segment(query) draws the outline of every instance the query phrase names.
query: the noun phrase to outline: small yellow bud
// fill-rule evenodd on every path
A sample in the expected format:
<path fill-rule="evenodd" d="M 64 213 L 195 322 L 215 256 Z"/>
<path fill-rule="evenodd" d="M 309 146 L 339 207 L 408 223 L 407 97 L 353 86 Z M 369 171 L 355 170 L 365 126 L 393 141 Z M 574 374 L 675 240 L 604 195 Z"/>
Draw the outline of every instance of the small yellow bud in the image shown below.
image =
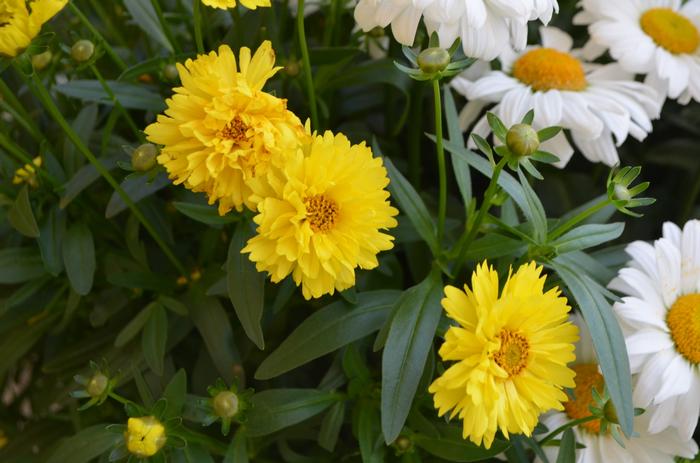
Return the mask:
<path fill-rule="evenodd" d="M 53 56 L 51 50 L 46 51 L 32 56 L 31 60 L 33 68 L 38 71 L 41 71 L 49 65 L 51 61 Z"/>
<path fill-rule="evenodd" d="M 424 50 L 420 53 L 417 59 L 418 65 L 423 72 L 427 74 L 433 74 L 442 71 L 450 64 L 451 58 L 448 52 L 442 48 L 432 47 Z"/>
<path fill-rule="evenodd" d="M 516 124 L 510 128 L 506 136 L 506 144 L 508 148 L 514 155 L 519 157 L 530 156 L 538 150 L 540 144 L 537 132 L 529 124 Z"/>
<path fill-rule="evenodd" d="M 153 416 L 146 416 L 148 417 L 129 418 L 127 424 L 127 429 L 124 434 L 126 446 L 129 452 L 136 456 L 141 458 L 150 457 L 156 454 L 165 444 L 167 439 L 164 426 Z"/>
<path fill-rule="evenodd" d="M 72 46 L 71 51 L 71 56 L 75 61 L 80 62 L 84 62 L 88 61 L 92 57 L 95 50 L 94 44 L 89 40 L 84 39 L 78 41 Z"/>
<path fill-rule="evenodd" d="M 213 407 L 216 415 L 223 418 L 232 418 L 238 413 L 239 407 L 239 400 L 235 393 L 228 391 L 221 391 L 213 399 Z"/>
<path fill-rule="evenodd" d="M 133 170 L 144 172 L 153 168 L 156 164 L 156 158 L 158 153 L 158 149 L 155 145 L 148 143 L 141 145 L 133 151 L 131 161 Z"/>
<path fill-rule="evenodd" d="M 104 374 L 100 373 L 96 373 L 88 382 L 86 386 L 86 392 L 93 398 L 100 397 L 105 391 L 109 384 L 109 380 Z"/>

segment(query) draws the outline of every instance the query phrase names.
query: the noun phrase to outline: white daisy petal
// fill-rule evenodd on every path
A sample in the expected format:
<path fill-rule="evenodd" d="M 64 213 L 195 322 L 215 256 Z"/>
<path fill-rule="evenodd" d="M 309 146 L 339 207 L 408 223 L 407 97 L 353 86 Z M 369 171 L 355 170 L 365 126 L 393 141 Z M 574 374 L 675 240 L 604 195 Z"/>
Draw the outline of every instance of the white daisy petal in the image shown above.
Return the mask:
<path fill-rule="evenodd" d="M 669 307 L 674 303 L 680 293 L 681 285 L 681 258 L 679 250 L 674 244 L 665 238 L 662 238 L 656 241 L 655 246 L 657 257 L 658 272 L 661 277 L 659 281 L 660 283 L 661 295 L 666 306 Z"/>
<path fill-rule="evenodd" d="M 691 220 L 684 226 L 681 245 L 681 251 L 682 261 L 681 265 L 682 281 L 682 290 L 683 294 L 693 293 L 699 291 L 700 275 L 700 221 L 696 220 Z"/>

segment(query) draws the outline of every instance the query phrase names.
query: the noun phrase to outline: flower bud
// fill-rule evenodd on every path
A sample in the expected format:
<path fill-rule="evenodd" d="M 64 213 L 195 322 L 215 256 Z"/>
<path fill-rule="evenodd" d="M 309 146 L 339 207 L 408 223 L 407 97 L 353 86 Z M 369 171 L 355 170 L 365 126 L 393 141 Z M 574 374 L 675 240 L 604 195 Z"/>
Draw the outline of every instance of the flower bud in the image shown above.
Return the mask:
<path fill-rule="evenodd" d="M 158 154 L 158 150 L 156 146 L 150 143 L 145 143 L 135 149 L 132 154 L 131 163 L 134 170 L 141 172 L 145 172 L 153 168 L 156 164 L 156 158 Z"/>
<path fill-rule="evenodd" d="M 436 47 L 424 49 L 418 56 L 417 61 L 421 71 L 427 74 L 434 74 L 444 70 L 450 63 L 451 58 L 447 50 Z"/>
<path fill-rule="evenodd" d="M 284 71 L 287 75 L 291 77 L 295 77 L 299 74 L 300 70 L 300 66 L 298 61 L 294 60 L 289 60 L 284 67 Z"/>
<path fill-rule="evenodd" d="M 170 81 L 174 81 L 178 79 L 179 75 L 179 73 L 176 66 L 172 64 L 167 64 L 163 69 L 163 75 L 166 79 Z"/>
<path fill-rule="evenodd" d="M 603 413 L 606 421 L 615 424 L 619 424 L 619 419 L 614 405 L 610 399 L 605 404 L 603 408 Z"/>
<path fill-rule="evenodd" d="M 631 193 L 630 193 L 629 189 L 622 185 L 618 184 L 617 183 L 614 187 L 614 195 L 615 199 L 625 201 L 629 201 L 632 197 Z"/>
<path fill-rule="evenodd" d="M 51 50 L 46 51 L 32 56 L 31 60 L 33 68 L 37 71 L 40 71 L 47 67 L 51 61 L 53 56 Z"/>
<path fill-rule="evenodd" d="M 95 51 L 95 47 L 93 43 L 89 40 L 84 39 L 78 41 L 72 46 L 71 51 L 71 57 L 77 62 L 85 62 L 91 59 Z"/>
<path fill-rule="evenodd" d="M 530 156 L 538 150 L 540 144 L 537 132 L 529 124 L 516 124 L 510 128 L 506 136 L 506 144 L 511 153 L 519 157 Z"/>
<path fill-rule="evenodd" d="M 140 458 L 146 458 L 155 455 L 164 445 L 167 439 L 164 426 L 153 416 L 146 416 L 148 417 L 129 418 L 127 424 L 127 429 L 124 434 L 126 446 L 129 452 Z"/>
<path fill-rule="evenodd" d="M 404 436 L 400 436 L 395 441 L 394 445 L 397 450 L 399 454 L 404 454 L 411 451 L 413 448 L 413 443 L 408 437 Z"/>
<path fill-rule="evenodd" d="M 236 394 L 231 391 L 226 390 L 218 393 L 213 399 L 213 407 L 216 415 L 223 418 L 232 418 L 239 412 L 239 400 Z"/>
<path fill-rule="evenodd" d="M 109 384 L 109 380 L 104 374 L 100 373 L 96 373 L 88 382 L 85 387 L 86 392 L 93 398 L 100 397 L 104 393 L 107 388 Z"/>

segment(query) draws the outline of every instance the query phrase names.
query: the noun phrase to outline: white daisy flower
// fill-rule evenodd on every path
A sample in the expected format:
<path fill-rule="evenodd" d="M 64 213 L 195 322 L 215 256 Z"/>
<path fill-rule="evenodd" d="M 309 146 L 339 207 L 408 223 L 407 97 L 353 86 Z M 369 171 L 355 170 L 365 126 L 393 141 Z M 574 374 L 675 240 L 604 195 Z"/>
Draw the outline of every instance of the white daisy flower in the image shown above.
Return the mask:
<path fill-rule="evenodd" d="M 520 53 L 506 53 L 501 55 L 502 69 L 493 71 L 474 81 L 462 75 L 453 81 L 453 87 L 470 100 L 469 104 L 498 103 L 492 110 L 508 127 L 518 123 L 531 108 L 535 111 L 534 128 L 539 129 L 551 126 L 560 126 L 568 130 L 575 145 L 588 160 L 613 166 L 619 162 L 616 146 L 620 146 L 629 136 L 642 141 L 652 129 L 651 119 L 659 117 L 660 107 L 654 89 L 633 80 L 633 76 L 614 64 L 602 66 L 585 62 L 581 59 L 579 50 L 572 50 L 573 39 L 563 31 L 550 27 L 541 27 L 542 46 L 530 46 Z M 565 167 L 574 151 L 565 134 L 561 133 L 542 145 L 542 149 L 556 154 L 560 159 L 556 166 Z M 484 115 L 472 131 L 485 137 L 489 134 L 490 128 Z"/>
<path fill-rule="evenodd" d="M 620 321 L 626 341 L 632 374 L 639 374 L 633 397 L 634 403 L 643 408 L 654 405 L 648 428 L 650 432 L 656 433 L 670 426 L 676 427 L 683 438 L 690 439 L 696 427 L 700 412 L 700 286 L 700 221 L 693 220 L 686 223 L 683 230 L 671 222 L 663 225 L 663 237 L 651 244 L 640 241 L 629 244 L 625 250 L 632 258 L 627 267 L 620 270 L 618 275 L 608 286 L 627 296 L 612 306 Z"/>
<path fill-rule="evenodd" d="M 404 45 L 413 45 L 420 20 L 422 16 L 429 32 L 437 32 L 443 47 L 450 46 L 457 38 L 461 38 L 464 54 L 470 57 L 492 60 L 511 44 L 518 49 L 522 49 L 527 43 L 527 21 L 538 19 L 547 23 L 558 8 L 557 0 L 363 0 L 359 0 L 355 13 L 355 19 L 365 32 L 377 27 L 386 27 L 390 25 L 395 38 Z M 511 40 L 504 40 L 507 36 Z"/>
<path fill-rule="evenodd" d="M 588 48 L 593 58 L 608 49 L 611 55 L 627 71 L 646 75 L 646 82 L 655 88 L 662 100 L 668 96 L 686 105 L 692 99 L 700 102 L 700 0 L 691 0 L 682 4 L 681 0 L 616 0 L 612 2 L 605 0 L 581 0 L 583 11 L 576 16 L 575 23 L 588 24 L 592 43 Z"/>
<path fill-rule="evenodd" d="M 647 430 L 651 410 L 647 410 L 644 414 L 635 418 L 634 427 L 638 435 L 630 439 L 622 437 L 626 447 L 622 448 L 608 432 L 601 432 L 600 420 L 589 421 L 573 428 L 576 441 L 584 446 L 576 451 L 576 463 L 597 463 L 604 462 L 627 463 L 673 463 L 676 456 L 693 458 L 698 450 L 697 444 L 691 439 L 683 439 L 675 429 L 669 428 L 658 434 L 650 434 Z M 573 321 L 580 329 L 580 340 L 576 347 L 576 362 L 572 367 L 576 373 L 575 381 L 576 387 L 570 393 L 570 400 L 564 404 L 565 410 L 561 412 L 550 412 L 542 417 L 541 422 L 550 430 L 556 429 L 570 421 L 591 416 L 589 406 L 595 405 L 591 390 L 595 389 L 602 395 L 604 387 L 604 378 L 600 372 L 590 335 L 580 315 L 573 315 Z M 550 462 L 558 461 L 559 447 L 545 445 L 543 449 Z M 542 462 L 536 458 L 536 463 Z"/>

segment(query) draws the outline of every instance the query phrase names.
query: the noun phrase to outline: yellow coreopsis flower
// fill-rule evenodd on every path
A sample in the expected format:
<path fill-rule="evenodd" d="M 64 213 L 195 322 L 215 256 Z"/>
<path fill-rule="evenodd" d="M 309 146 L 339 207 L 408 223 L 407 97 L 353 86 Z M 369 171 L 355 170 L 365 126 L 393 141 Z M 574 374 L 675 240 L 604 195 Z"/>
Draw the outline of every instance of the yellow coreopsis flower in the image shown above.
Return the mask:
<path fill-rule="evenodd" d="M 310 299 L 352 287 L 355 283 L 355 268 L 371 269 L 378 266 L 376 253 L 393 248 L 393 237 L 381 231 L 398 225 L 394 217 L 399 212 L 389 204 L 389 193 L 385 189 L 389 181 L 381 159 L 373 157 L 370 148 L 363 144 L 353 146 L 343 134 L 335 135 L 328 131 L 323 136 L 314 136 L 309 144 L 297 150 L 283 166 L 270 169 L 266 179 L 261 179 L 253 184 L 258 213 L 255 219 L 258 235 L 252 238 L 241 252 L 248 253 L 259 271 L 268 271 L 273 282 L 278 282 L 291 273 L 297 285 L 301 285 L 304 297 Z"/>
<path fill-rule="evenodd" d="M 0 54 L 13 57 L 29 46 L 31 42 L 40 32 L 42 25 L 58 13 L 66 4 L 68 0 L 0 0 Z"/>
<path fill-rule="evenodd" d="M 129 452 L 138 457 L 143 458 L 150 457 L 156 454 L 165 444 L 167 439 L 164 426 L 153 416 L 145 416 L 147 417 L 129 418 L 127 424 L 127 429 L 124 435 L 126 446 Z"/>
<path fill-rule="evenodd" d="M 498 274 L 484 262 L 472 275 L 472 290 L 465 285 L 464 290 L 447 285 L 442 305 L 448 315 L 461 326 L 450 326 L 439 352 L 443 360 L 456 362 L 432 383 L 429 390 L 434 396 L 434 403 L 441 416 L 451 410 L 450 418 L 458 415 L 463 421 L 463 436 L 476 444 L 490 447 L 498 429 L 507 437 L 510 432 L 531 435 L 540 414 L 551 409 L 562 410 L 567 397 L 563 387 L 574 387 L 574 371 L 566 365 L 575 360 L 574 345 L 578 338 L 578 328 L 568 321 L 569 306 L 557 287 L 544 293 L 545 277 L 541 276 L 542 269 L 533 262 L 522 266 L 508 278 L 500 296 Z"/>
<path fill-rule="evenodd" d="M 203 4 L 216 8 L 224 9 L 233 8 L 237 5 L 236 0 L 202 0 Z M 270 0 L 241 0 L 241 4 L 243 4 L 247 9 L 254 10 L 258 7 L 270 7 L 271 5 Z"/>
<path fill-rule="evenodd" d="M 164 145 L 158 160 L 166 169 L 176 184 L 182 184 L 196 192 L 204 192 L 208 195 L 210 204 L 219 202 L 219 213 L 223 215 L 232 209 L 242 210 L 244 205 L 252 209 L 254 205 L 249 199 L 251 192 L 248 183 L 257 176 L 264 175 L 269 165 L 282 162 L 284 154 L 291 152 L 308 136 L 298 118 L 286 108 L 286 101 L 262 91 L 264 85 L 280 68 L 274 66 L 275 54 L 269 41 L 265 41 L 251 58 L 251 49 L 241 48 L 238 65 L 231 49 L 224 44 L 218 50 L 177 65 L 183 87 L 174 88 L 175 95 L 166 101 L 169 108 L 144 130 L 150 142 Z"/>
<path fill-rule="evenodd" d="M 12 182 L 16 184 L 26 183 L 35 188 L 38 185 L 36 177 L 36 168 L 41 167 L 43 161 L 41 157 L 35 157 L 32 161 L 32 163 L 29 163 L 20 168 L 16 170 Z"/>

